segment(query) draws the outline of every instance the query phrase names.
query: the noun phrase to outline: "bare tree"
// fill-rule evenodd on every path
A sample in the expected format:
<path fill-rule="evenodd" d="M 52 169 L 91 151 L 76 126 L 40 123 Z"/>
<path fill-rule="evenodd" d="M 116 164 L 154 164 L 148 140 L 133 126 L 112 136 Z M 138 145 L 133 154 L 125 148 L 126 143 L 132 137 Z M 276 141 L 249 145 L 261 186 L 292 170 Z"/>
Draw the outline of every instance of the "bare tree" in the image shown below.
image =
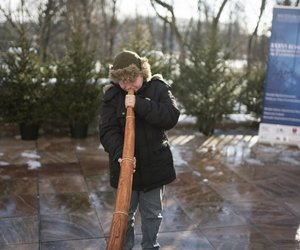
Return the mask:
<path fill-rule="evenodd" d="M 278 5 L 291 6 L 295 6 L 295 7 L 299 6 L 300 0 L 294 1 L 296 2 L 289 0 L 278 0 L 276 1 Z"/>
<path fill-rule="evenodd" d="M 91 39 L 92 29 L 91 25 L 92 23 L 92 19 L 93 11 L 96 5 L 96 0 L 90 0 L 88 1 L 84 0 L 80 0 L 80 3 L 82 7 L 83 20 L 85 24 L 86 33 L 85 42 L 88 45 L 88 47 L 91 42 L 90 39 Z"/>
<path fill-rule="evenodd" d="M 102 17 L 103 25 L 101 32 L 103 37 L 103 48 L 102 52 L 104 58 L 108 59 L 112 58 L 113 53 L 115 45 L 117 32 L 117 23 L 118 25 L 117 16 L 117 0 L 108 1 L 104 0 L 101 0 L 101 13 Z"/>
<path fill-rule="evenodd" d="M 202 23 L 201 19 L 202 15 L 202 0 L 198 0 L 197 5 L 198 18 L 197 23 L 197 28 L 196 30 L 198 34 L 201 34 L 202 27 Z"/>
<path fill-rule="evenodd" d="M 183 36 L 178 27 L 176 17 L 175 17 L 173 5 L 172 5 L 160 0 L 150 0 L 151 4 L 155 11 L 158 17 L 163 20 L 163 22 L 169 25 L 174 33 L 174 35 L 179 46 L 180 54 L 180 60 L 185 60 L 183 59 L 187 56 L 185 54 L 185 50 L 186 36 Z M 214 16 L 211 24 L 210 35 L 210 39 L 215 40 L 216 38 L 217 33 L 217 29 L 221 15 L 222 14 L 226 4 L 227 4 L 228 0 L 223 0 L 219 9 L 216 16 L 215 17 Z M 198 31 L 200 30 L 201 20 L 200 16 L 201 14 L 201 7 L 203 4 L 204 8 L 204 11 L 206 19 L 206 25 L 210 24 L 209 23 L 209 4 L 208 4 L 204 1 L 198 0 L 198 5 L 199 17 L 197 25 Z M 157 9 L 157 5 L 162 7 L 167 11 L 168 15 L 166 16 L 161 15 Z"/>
<path fill-rule="evenodd" d="M 72 31 L 73 29 L 77 29 L 81 30 L 84 41 L 84 46 L 87 48 L 94 49 L 102 47 L 102 40 L 104 32 L 103 31 L 103 20 L 107 20 L 103 16 L 102 10 L 107 5 L 106 1 L 102 0 L 67 0 L 65 4 L 65 10 L 63 14 L 65 23 L 67 30 Z"/>
<path fill-rule="evenodd" d="M 39 38 L 40 56 L 42 61 L 44 62 L 47 60 L 48 54 L 48 50 L 51 33 L 51 31 L 53 24 L 53 18 L 56 14 L 60 6 L 59 7 L 59 2 L 54 0 L 47 0 L 47 1 L 44 6 L 40 6 L 39 9 L 39 27 L 40 31 L 39 34 Z"/>
<path fill-rule="evenodd" d="M 185 47 L 184 43 L 183 38 L 178 28 L 176 18 L 174 12 L 173 6 L 172 5 L 160 0 L 150 0 L 151 4 L 155 11 L 158 17 L 164 21 L 166 23 L 170 25 L 172 31 L 173 31 L 179 46 L 181 60 L 183 60 L 185 57 Z M 157 9 L 157 8 L 156 4 L 166 9 L 170 16 L 164 17 L 166 16 L 161 15 Z"/>
<path fill-rule="evenodd" d="M 25 19 L 21 16 L 23 16 L 25 11 L 24 12 L 25 6 L 24 1 L 21 1 L 21 5 L 20 8 L 21 14 L 16 16 L 17 15 L 13 15 L 11 8 L 6 9 L 0 6 L 0 11 L 1 13 L 4 17 L 7 23 L 8 22 L 10 24 L 14 31 L 15 31 L 19 34 L 21 34 L 24 32 L 24 28 L 21 21 Z M 12 30 L 8 30 L 9 32 L 13 32 Z"/>
<path fill-rule="evenodd" d="M 248 69 L 250 68 L 252 60 L 253 60 L 252 53 L 252 49 L 256 47 L 254 46 L 253 45 L 253 38 L 254 40 L 257 36 L 257 33 L 259 25 L 265 9 L 266 5 L 266 0 L 261 0 L 260 14 L 259 15 L 256 26 L 254 30 L 249 39 L 248 44 L 248 57 L 247 55 L 248 63 Z"/>
<path fill-rule="evenodd" d="M 221 15 L 224 9 L 226 4 L 227 4 L 228 0 L 223 0 L 219 9 L 216 16 L 214 17 L 213 17 L 211 33 L 213 40 L 214 40 L 216 35 L 217 35 L 218 30 L 218 26 Z"/>
<path fill-rule="evenodd" d="M 291 1 L 289 0 L 277 0 L 277 3 L 278 5 L 291 6 Z"/>

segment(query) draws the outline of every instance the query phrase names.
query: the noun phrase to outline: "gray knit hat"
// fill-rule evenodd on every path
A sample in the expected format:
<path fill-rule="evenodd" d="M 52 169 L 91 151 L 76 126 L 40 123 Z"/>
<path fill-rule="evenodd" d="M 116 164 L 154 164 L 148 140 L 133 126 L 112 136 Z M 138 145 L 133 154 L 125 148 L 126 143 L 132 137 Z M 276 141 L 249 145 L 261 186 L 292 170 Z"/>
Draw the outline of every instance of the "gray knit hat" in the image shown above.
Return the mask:
<path fill-rule="evenodd" d="M 121 81 L 128 82 L 134 81 L 138 75 L 144 76 L 143 77 L 144 81 L 149 81 L 151 78 L 151 68 L 148 62 L 148 59 L 144 57 L 140 57 L 137 53 L 130 51 L 125 50 L 118 54 L 117 54 L 115 58 L 114 57 L 113 65 L 111 65 L 109 72 L 109 77 L 113 82 L 117 83 Z"/>

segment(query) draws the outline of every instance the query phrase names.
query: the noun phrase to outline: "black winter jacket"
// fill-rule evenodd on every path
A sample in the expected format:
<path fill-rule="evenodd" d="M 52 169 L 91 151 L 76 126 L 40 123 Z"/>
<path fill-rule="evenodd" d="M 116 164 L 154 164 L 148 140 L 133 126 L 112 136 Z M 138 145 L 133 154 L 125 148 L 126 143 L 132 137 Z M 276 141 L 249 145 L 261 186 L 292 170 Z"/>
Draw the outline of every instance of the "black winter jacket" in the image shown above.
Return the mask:
<path fill-rule="evenodd" d="M 172 182 L 176 177 L 173 162 L 173 158 L 165 131 L 174 127 L 178 120 L 180 112 L 177 107 L 169 85 L 162 81 L 156 79 L 148 82 L 144 82 L 141 88 L 136 92 L 135 117 L 135 146 L 136 170 L 133 176 L 133 190 L 142 191 L 147 191 Z M 104 94 L 101 118 L 99 127 L 100 139 L 105 151 L 109 153 L 110 179 L 111 186 L 117 188 L 119 176 L 120 167 L 117 159 L 122 157 L 123 140 L 125 125 L 126 110 L 124 105 L 126 92 L 121 89 L 119 85 L 115 84 Z"/>

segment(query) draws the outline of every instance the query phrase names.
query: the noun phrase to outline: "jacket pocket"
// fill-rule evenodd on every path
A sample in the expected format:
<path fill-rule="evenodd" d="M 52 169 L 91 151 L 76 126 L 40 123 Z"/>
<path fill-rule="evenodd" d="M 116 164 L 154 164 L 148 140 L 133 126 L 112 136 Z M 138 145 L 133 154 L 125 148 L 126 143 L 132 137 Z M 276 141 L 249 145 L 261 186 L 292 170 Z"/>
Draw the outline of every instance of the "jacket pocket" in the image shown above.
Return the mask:
<path fill-rule="evenodd" d="M 146 188 L 157 187 L 168 183 L 174 179 L 176 174 L 174 168 L 173 163 L 173 159 L 171 151 L 169 146 L 168 143 L 163 143 L 158 147 L 154 148 L 152 153 L 152 157 L 149 163 L 144 165 L 143 174 L 143 183 Z"/>
<path fill-rule="evenodd" d="M 158 155 L 162 153 L 164 151 L 169 149 L 169 145 L 168 141 L 163 141 L 163 142 L 155 147 L 154 147 L 153 151 L 152 151 L 154 155 Z"/>
<path fill-rule="evenodd" d="M 166 140 L 162 144 L 154 148 L 152 154 L 152 168 L 157 169 L 163 169 L 167 166 L 165 165 L 173 165 L 173 159 L 169 144 Z"/>

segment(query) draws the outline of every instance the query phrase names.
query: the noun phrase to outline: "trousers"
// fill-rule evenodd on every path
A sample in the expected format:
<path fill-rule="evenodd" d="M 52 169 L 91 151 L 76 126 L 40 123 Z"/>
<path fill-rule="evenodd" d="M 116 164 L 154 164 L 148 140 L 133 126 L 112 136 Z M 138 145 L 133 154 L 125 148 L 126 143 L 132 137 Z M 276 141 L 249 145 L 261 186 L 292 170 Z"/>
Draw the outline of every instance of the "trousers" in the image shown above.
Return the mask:
<path fill-rule="evenodd" d="M 131 201 L 128 216 L 128 222 L 125 240 L 124 246 L 123 250 L 130 250 L 134 247 L 135 243 L 135 234 L 134 229 L 135 221 L 135 217 L 138 207 L 141 216 L 141 220 L 142 240 L 141 245 L 143 250 L 157 249 L 161 248 L 158 242 L 158 234 L 162 219 L 162 215 L 163 207 L 162 201 L 164 190 L 164 186 L 146 192 L 140 191 L 132 191 Z"/>

